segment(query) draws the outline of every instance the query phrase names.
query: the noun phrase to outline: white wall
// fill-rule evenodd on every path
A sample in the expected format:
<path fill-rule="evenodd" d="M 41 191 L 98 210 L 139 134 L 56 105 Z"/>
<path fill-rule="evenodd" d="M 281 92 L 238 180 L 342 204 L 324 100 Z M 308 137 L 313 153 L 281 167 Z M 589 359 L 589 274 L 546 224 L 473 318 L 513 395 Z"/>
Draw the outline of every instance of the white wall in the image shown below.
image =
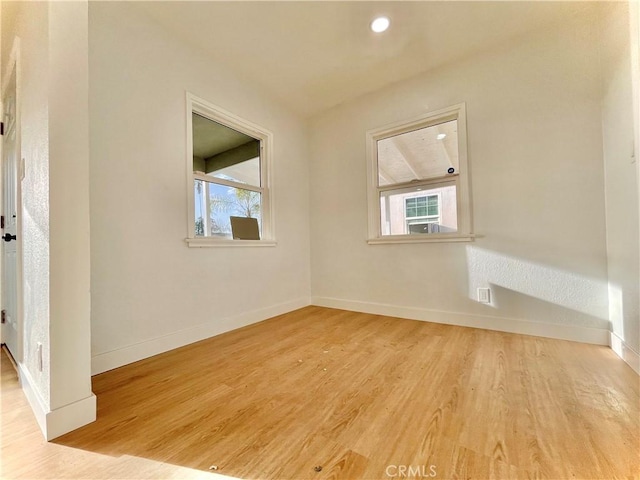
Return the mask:
<path fill-rule="evenodd" d="M 597 23 L 591 18 L 577 18 L 559 28 L 549 28 L 493 50 L 400 83 L 341 105 L 311 120 L 312 293 L 314 303 L 450 323 L 486 327 L 602 343 L 608 342 L 608 305 L 602 153 Z M 367 245 L 365 131 L 462 102 L 466 102 L 468 115 L 468 144 L 476 240 L 468 244 Z M 492 287 L 493 305 L 475 303 L 476 287 Z"/>
<path fill-rule="evenodd" d="M 50 282 L 50 409 L 55 413 L 48 422 L 48 437 L 53 438 L 96 419 L 96 400 L 91 391 L 90 250 L 89 188 L 89 148 L 88 1 L 82 1 L 49 3 L 49 164 Z"/>
<path fill-rule="evenodd" d="M 16 36 L 20 38 L 18 87 L 20 95 L 21 153 L 25 165 L 21 209 L 22 229 L 19 233 L 23 248 L 23 355 L 18 360 L 20 380 L 45 437 L 51 439 L 94 420 L 96 411 L 95 396 L 91 393 L 90 358 L 88 163 L 88 58 L 87 2 L 3 3 L 3 62 Z M 42 370 L 38 353 L 38 343 L 42 344 Z"/>
<path fill-rule="evenodd" d="M 254 88 L 250 79 L 238 78 L 191 47 L 181 43 L 127 3 L 91 3 L 89 9 L 90 40 L 91 256 L 92 345 L 94 373 L 306 305 L 310 297 L 307 145 L 306 124 Z M 241 248 L 188 248 L 184 240 L 187 236 L 186 143 L 185 90 L 274 132 L 273 192 L 277 247 Z"/>
<path fill-rule="evenodd" d="M 20 36 L 20 76 L 18 80 L 21 98 L 20 107 L 22 130 L 21 155 L 25 160 L 25 177 L 22 183 L 22 231 L 17 234 L 21 236 L 23 249 L 23 316 L 24 336 L 22 366 L 25 373 L 29 376 L 34 395 L 44 408 L 49 405 L 50 396 L 49 325 L 49 211 L 48 191 L 49 179 L 48 65 L 49 43 L 48 33 L 49 9 L 47 3 L 35 2 L 2 2 L 2 77 L 7 74 L 7 63 L 15 37 Z M 44 345 L 44 364 L 41 373 L 38 368 L 37 347 L 38 341 Z"/>
<path fill-rule="evenodd" d="M 638 248 L 639 241 L 638 226 L 638 206 L 637 153 L 634 154 L 634 121 L 629 28 L 628 4 L 619 2 L 605 19 L 602 35 L 603 97 L 602 115 L 603 119 L 603 148 L 606 184 L 607 246 L 611 324 L 614 337 L 613 348 L 640 372 L 640 328 Z"/>
<path fill-rule="evenodd" d="M 631 0 L 628 2 L 629 8 L 630 39 L 631 61 L 631 75 L 633 100 L 634 118 L 635 159 L 638 187 L 640 191 L 640 93 L 640 3 Z M 638 203 L 639 223 L 640 225 L 640 192 L 638 193 Z M 640 241 L 638 244 L 639 269 L 640 271 Z M 640 282 L 639 280 L 638 290 L 640 295 Z M 640 317 L 636 320 L 640 323 Z"/>

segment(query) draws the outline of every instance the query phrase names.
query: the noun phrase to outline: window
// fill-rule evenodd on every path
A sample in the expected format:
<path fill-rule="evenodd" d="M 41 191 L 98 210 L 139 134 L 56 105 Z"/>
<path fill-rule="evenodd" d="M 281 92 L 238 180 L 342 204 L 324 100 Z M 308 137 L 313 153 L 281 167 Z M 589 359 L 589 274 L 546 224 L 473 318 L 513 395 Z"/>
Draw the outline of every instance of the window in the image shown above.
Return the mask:
<path fill-rule="evenodd" d="M 189 197 L 188 230 L 187 242 L 194 246 L 204 246 L 273 245 L 272 213 L 270 207 L 269 182 L 269 170 L 272 136 L 270 132 L 187 93 L 187 116 L 188 132 L 187 173 Z M 234 240 L 248 238 L 233 231 L 239 223 L 231 220 L 238 217 L 249 219 L 243 222 L 246 231 L 246 222 L 257 226 L 257 236 L 251 236 L 252 240 Z"/>
<path fill-rule="evenodd" d="M 405 216 L 407 233 L 421 233 L 425 226 L 431 224 L 440 224 L 440 194 L 424 196 L 405 198 Z"/>
<path fill-rule="evenodd" d="M 471 231 L 471 211 L 467 160 L 466 155 L 466 127 L 465 104 L 454 106 L 408 121 L 367 132 L 369 188 L 369 243 L 417 242 L 434 241 L 467 241 L 473 238 Z"/>

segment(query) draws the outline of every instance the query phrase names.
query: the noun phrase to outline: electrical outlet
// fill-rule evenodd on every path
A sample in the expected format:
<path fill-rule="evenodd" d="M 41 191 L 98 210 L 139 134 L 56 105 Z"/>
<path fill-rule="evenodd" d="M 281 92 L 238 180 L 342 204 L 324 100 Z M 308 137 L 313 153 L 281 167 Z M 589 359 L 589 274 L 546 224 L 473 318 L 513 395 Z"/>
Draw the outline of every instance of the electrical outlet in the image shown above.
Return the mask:
<path fill-rule="evenodd" d="M 477 288 L 477 300 L 479 303 L 490 304 L 491 302 L 491 293 L 490 288 Z"/>

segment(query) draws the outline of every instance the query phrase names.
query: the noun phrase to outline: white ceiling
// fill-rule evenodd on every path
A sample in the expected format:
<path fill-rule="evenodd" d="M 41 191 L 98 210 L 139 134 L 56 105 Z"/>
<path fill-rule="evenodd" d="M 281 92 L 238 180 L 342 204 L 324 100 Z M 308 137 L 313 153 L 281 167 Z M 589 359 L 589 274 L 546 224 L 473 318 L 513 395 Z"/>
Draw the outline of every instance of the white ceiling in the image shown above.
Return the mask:
<path fill-rule="evenodd" d="M 203 49 L 211 58 L 258 85 L 293 110 L 304 116 L 310 116 L 350 99 L 398 81 L 493 47 L 510 43 L 519 35 L 574 17 L 595 18 L 601 6 L 599 2 L 535 2 L 506 1 L 502 2 L 416 1 L 375 2 L 307 1 L 289 2 L 201 1 L 197 2 L 138 2 L 137 6 L 162 25 L 193 46 Z M 378 14 L 388 15 L 392 25 L 386 33 L 375 34 L 369 30 L 369 22 Z"/>

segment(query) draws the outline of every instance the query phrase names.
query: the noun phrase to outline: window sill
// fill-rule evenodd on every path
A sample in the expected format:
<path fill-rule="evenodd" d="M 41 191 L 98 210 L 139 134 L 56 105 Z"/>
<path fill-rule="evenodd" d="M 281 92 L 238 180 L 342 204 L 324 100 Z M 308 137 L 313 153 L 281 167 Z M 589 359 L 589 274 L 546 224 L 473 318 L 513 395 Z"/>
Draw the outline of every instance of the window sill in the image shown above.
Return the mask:
<path fill-rule="evenodd" d="M 190 248 L 228 247 L 273 247 L 277 245 L 277 241 L 267 240 L 235 240 L 231 239 L 225 240 L 209 238 L 186 238 L 185 241 Z"/>
<path fill-rule="evenodd" d="M 368 245 L 391 244 L 433 243 L 460 242 L 470 242 L 474 240 L 476 236 L 475 234 L 459 234 L 424 234 L 416 235 L 392 235 L 367 239 Z"/>

